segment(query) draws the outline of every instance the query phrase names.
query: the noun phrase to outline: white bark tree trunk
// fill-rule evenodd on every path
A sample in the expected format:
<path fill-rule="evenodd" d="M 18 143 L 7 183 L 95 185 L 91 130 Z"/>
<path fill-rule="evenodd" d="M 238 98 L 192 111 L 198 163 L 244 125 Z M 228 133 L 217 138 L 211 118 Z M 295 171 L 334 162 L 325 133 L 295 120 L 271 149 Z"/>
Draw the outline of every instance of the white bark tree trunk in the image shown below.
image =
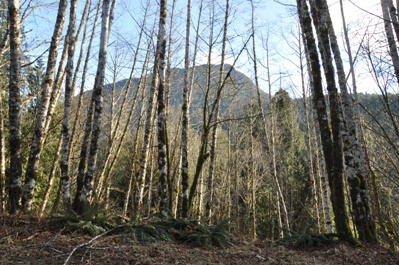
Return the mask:
<path fill-rule="evenodd" d="M 321 0 L 319 7 L 326 17 L 326 23 L 333 53 L 339 84 L 343 109 L 343 117 L 344 127 L 341 133 L 343 139 L 345 164 L 346 165 L 345 172 L 348 183 L 350 187 L 350 194 L 352 206 L 352 210 L 354 215 L 354 222 L 358 232 L 360 240 L 372 241 L 376 241 L 375 223 L 371 215 L 369 201 L 367 194 L 366 185 L 367 171 L 365 157 L 359 139 L 358 129 L 360 125 L 356 124 L 355 108 L 353 104 L 353 99 L 348 92 L 345 73 L 336 36 L 334 31 L 326 0 Z"/>
<path fill-rule="evenodd" d="M 183 92 L 182 115 L 182 124 L 181 147 L 182 149 L 181 154 L 182 164 L 181 162 L 182 169 L 181 173 L 182 177 L 182 192 L 183 196 L 182 205 L 182 217 L 187 219 L 188 215 L 189 202 L 188 199 L 189 192 L 188 175 L 189 166 L 188 161 L 188 138 L 189 116 L 189 108 L 190 104 L 189 91 L 189 76 L 190 58 L 189 60 L 190 52 L 190 38 L 191 16 L 191 0 L 187 0 L 187 5 L 186 31 L 185 54 L 184 75 Z"/>
<path fill-rule="evenodd" d="M 207 194 L 206 213 L 206 217 L 208 222 L 212 223 L 213 199 L 213 194 L 214 170 L 216 158 L 217 132 L 218 125 L 219 119 L 220 96 L 218 96 L 215 101 L 213 106 L 214 108 L 213 119 L 209 119 L 212 124 L 212 135 L 210 147 L 210 155 L 209 170 L 207 186 Z M 224 69 L 226 49 L 227 38 L 227 34 L 229 19 L 229 10 L 230 12 L 229 0 L 226 0 L 225 13 L 223 30 L 223 34 L 221 56 L 221 62 L 219 71 L 219 75 L 218 86 L 217 90 L 221 92 L 223 88 L 224 84 L 224 78 L 225 74 Z M 210 43 L 214 40 L 210 39 Z"/>
<path fill-rule="evenodd" d="M 34 135 L 32 140 L 25 177 L 25 183 L 22 201 L 24 210 L 31 211 L 32 203 L 36 181 L 39 171 L 40 157 L 43 147 L 44 141 L 46 137 L 46 123 L 48 118 L 47 114 L 49 109 L 52 91 L 54 82 L 53 78 L 57 59 L 58 48 L 65 19 L 68 2 L 67 0 L 61 0 L 59 3 L 58 12 L 50 47 L 45 76 L 43 82 L 41 95 L 39 101 L 35 124 Z"/>
<path fill-rule="evenodd" d="M 165 103 L 165 67 L 166 45 L 166 30 L 167 4 L 167 0 L 160 0 L 160 15 L 159 28 L 157 48 L 159 55 L 159 72 L 159 80 L 157 100 L 158 106 L 158 120 L 157 125 L 158 147 L 158 177 L 159 183 L 160 211 L 164 216 L 168 216 L 167 205 L 167 184 L 166 180 L 167 176 L 166 153 L 166 142 Z"/>
<path fill-rule="evenodd" d="M 390 0 L 381 0 L 382 15 L 383 15 L 385 31 L 387 39 L 389 49 L 396 78 L 397 78 L 397 82 L 399 83 L 399 57 L 397 44 L 396 44 L 392 27 L 389 5 Z"/>
<path fill-rule="evenodd" d="M 102 17 L 99 56 L 97 70 L 96 74 L 91 103 L 90 103 L 94 109 L 93 117 L 91 117 L 89 112 L 86 125 L 85 138 L 87 145 L 88 143 L 88 135 L 91 134 L 91 138 L 89 150 L 89 154 L 87 158 L 87 170 L 84 171 L 86 160 L 85 154 L 81 157 L 79 174 L 84 174 L 84 179 L 82 182 L 82 175 L 78 176 L 81 182 L 75 198 L 76 202 L 74 209 L 81 214 L 85 209 L 92 190 L 92 181 L 95 167 L 98 148 L 98 142 L 101 129 L 101 119 L 103 104 L 103 88 L 105 77 L 105 70 L 110 29 L 112 22 L 114 9 L 116 4 L 116 0 L 109 0 L 104 0 L 102 7 Z M 86 147 L 82 146 L 82 152 Z"/>
<path fill-rule="evenodd" d="M 66 75 L 64 103 L 64 116 L 62 129 L 63 139 L 62 150 L 61 171 L 62 198 L 64 209 L 67 210 L 70 208 L 70 189 L 69 166 L 69 160 L 70 130 L 71 108 L 71 103 L 73 95 L 73 73 L 74 63 L 75 47 L 74 43 L 76 38 L 75 33 L 76 14 L 77 0 L 72 0 L 71 2 L 69 22 L 67 37 L 68 47 L 68 56 L 66 70 Z"/>
<path fill-rule="evenodd" d="M 21 194 L 21 178 L 22 172 L 21 149 L 20 106 L 21 66 L 20 34 L 20 19 L 19 0 L 8 0 L 8 16 L 10 40 L 10 49 L 9 88 L 9 128 L 10 132 L 9 141 L 10 158 L 9 191 L 9 214 L 16 214 Z"/>

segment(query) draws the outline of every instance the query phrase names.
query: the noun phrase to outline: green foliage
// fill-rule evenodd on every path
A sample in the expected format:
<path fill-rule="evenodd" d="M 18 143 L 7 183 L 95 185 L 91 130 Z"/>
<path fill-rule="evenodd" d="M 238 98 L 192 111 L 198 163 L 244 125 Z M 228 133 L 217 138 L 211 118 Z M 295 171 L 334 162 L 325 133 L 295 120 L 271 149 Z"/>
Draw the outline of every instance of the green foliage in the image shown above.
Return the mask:
<path fill-rule="evenodd" d="M 198 246 L 204 246 L 206 249 L 213 245 L 223 248 L 225 248 L 227 244 L 231 243 L 231 235 L 228 230 L 229 218 L 227 218 L 215 225 L 210 225 L 203 223 L 199 223 L 191 230 L 181 232 L 181 239 L 186 241 L 191 242 Z"/>
<path fill-rule="evenodd" d="M 130 227 L 125 232 L 125 233 L 134 237 L 135 239 L 148 242 L 165 241 L 180 241 L 193 243 L 197 246 L 208 248 L 211 246 L 217 246 L 223 248 L 225 248 L 227 244 L 230 244 L 232 237 L 228 230 L 229 219 L 225 219 L 215 225 L 209 225 L 205 223 L 200 223 L 194 220 L 178 219 L 169 216 L 165 217 L 160 214 L 151 215 L 159 220 L 149 222 L 146 224 Z"/>
<path fill-rule="evenodd" d="M 112 227 L 112 215 L 107 215 L 100 205 L 96 205 L 94 206 L 90 206 L 86 208 L 82 214 L 78 214 L 72 210 L 67 211 L 64 217 L 69 227 L 75 230 L 82 231 L 87 233 L 92 236 L 95 236 L 105 232 Z"/>
<path fill-rule="evenodd" d="M 148 242 L 167 241 L 174 241 L 174 237 L 173 236 L 164 226 L 153 223 L 149 223 L 147 224 L 139 225 L 131 227 L 125 231 L 125 233 L 130 235 L 131 236 L 136 240 Z"/>
<path fill-rule="evenodd" d="M 338 237 L 334 234 L 329 234 L 311 233 L 310 230 L 314 226 L 316 222 L 312 221 L 304 230 L 301 234 L 294 231 L 288 231 L 292 236 L 285 237 L 277 241 L 278 244 L 292 246 L 298 249 L 304 249 L 315 246 L 317 247 L 328 244 L 333 243 L 334 237 Z"/>

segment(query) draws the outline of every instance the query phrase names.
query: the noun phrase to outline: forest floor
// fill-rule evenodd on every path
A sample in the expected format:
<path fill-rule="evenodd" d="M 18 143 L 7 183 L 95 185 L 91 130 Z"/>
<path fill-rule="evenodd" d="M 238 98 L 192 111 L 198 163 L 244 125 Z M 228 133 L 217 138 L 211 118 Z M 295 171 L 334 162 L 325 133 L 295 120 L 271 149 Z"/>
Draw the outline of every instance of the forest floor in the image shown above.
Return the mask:
<path fill-rule="evenodd" d="M 206 248 L 202 247 L 195 247 L 189 244 L 168 242 L 164 241 L 152 243 L 138 241 L 131 237 L 121 234 L 107 234 L 93 238 L 86 234 L 65 228 L 65 222 L 52 218 L 40 219 L 29 217 L 16 217 L 0 216 L 0 264 L 114 264 L 186 264 L 235 264 L 239 265 L 260 264 L 313 264 L 322 265 L 329 264 L 333 265 L 346 264 L 372 265 L 389 264 L 399 264 L 399 253 L 391 251 L 377 244 L 369 244 L 359 247 L 355 247 L 340 243 L 334 243 L 328 246 L 309 248 L 305 250 L 297 250 L 269 242 L 259 241 L 251 242 L 239 241 L 224 249 L 217 247 Z"/>

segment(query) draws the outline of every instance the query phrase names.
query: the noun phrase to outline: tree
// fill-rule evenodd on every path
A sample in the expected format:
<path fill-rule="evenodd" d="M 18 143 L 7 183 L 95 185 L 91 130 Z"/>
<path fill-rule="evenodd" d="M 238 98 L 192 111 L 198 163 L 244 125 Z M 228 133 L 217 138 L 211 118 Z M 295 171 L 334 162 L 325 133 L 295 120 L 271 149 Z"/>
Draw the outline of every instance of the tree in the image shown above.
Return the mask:
<path fill-rule="evenodd" d="M 217 135 L 217 131 L 219 120 L 220 96 L 216 98 L 216 99 L 212 108 L 213 115 L 209 118 L 209 122 L 213 123 L 212 127 L 212 131 L 210 149 L 210 157 L 208 179 L 207 187 L 206 212 L 206 217 L 208 222 L 212 222 L 213 193 L 214 171 L 216 156 Z M 229 4 L 229 0 L 226 0 L 225 14 L 224 18 L 223 33 L 222 43 L 221 58 L 221 62 L 219 72 L 217 87 L 217 91 L 221 91 L 223 87 L 223 79 L 225 66 L 224 65 L 226 50 L 227 34 L 230 8 Z M 212 52 L 210 49 L 210 53 Z M 209 41 L 212 42 L 212 40 Z"/>
<path fill-rule="evenodd" d="M 306 219 L 305 215 L 307 203 L 309 201 L 311 192 L 309 183 L 311 182 L 309 175 L 309 166 L 306 159 L 308 150 L 306 148 L 304 134 L 300 129 L 298 122 L 298 116 L 297 109 L 289 95 L 285 90 L 280 89 L 274 96 L 270 103 L 273 107 L 275 119 L 275 140 L 276 150 L 280 150 L 276 154 L 276 167 L 279 173 L 280 180 L 284 197 L 289 204 L 287 203 L 291 227 L 295 231 L 300 231 L 309 224 L 301 221 Z"/>
<path fill-rule="evenodd" d="M 183 196 L 182 207 L 182 217 L 187 219 L 188 215 L 189 202 L 188 199 L 188 190 L 189 186 L 188 181 L 189 176 L 188 175 L 189 166 L 188 161 L 188 139 L 189 117 L 189 107 L 190 103 L 189 92 L 190 89 L 189 84 L 190 49 L 190 34 L 191 6 L 191 0 L 187 0 L 187 7 L 186 30 L 185 57 L 184 66 L 183 96 L 182 109 L 182 122 L 181 151 L 181 155 L 182 159 L 181 166 Z"/>
<path fill-rule="evenodd" d="M 19 0 L 9 0 L 8 3 L 9 28 L 10 40 L 10 56 L 9 87 L 9 120 L 10 134 L 9 139 L 10 161 L 10 166 L 9 181 L 10 185 L 9 190 L 9 214 L 16 214 L 21 194 L 21 178 L 22 172 L 21 149 L 20 114 L 20 97 L 21 75 L 21 61 L 20 38 L 20 20 Z"/>
<path fill-rule="evenodd" d="M 367 192 L 367 178 L 371 178 L 367 169 L 367 164 L 364 152 L 360 142 L 360 135 L 359 131 L 360 125 L 356 123 L 356 115 L 352 97 L 350 96 L 347 88 L 346 77 L 344 70 L 339 48 L 326 1 L 322 0 L 318 5 L 326 18 L 326 23 L 332 50 L 333 51 L 335 64 L 338 76 L 338 81 L 341 93 L 343 124 L 343 128 L 341 132 L 343 140 L 344 155 L 346 168 L 345 173 L 350 188 L 350 192 L 354 221 L 360 240 L 369 241 L 376 241 L 376 233 L 374 221 L 372 217 Z"/>
<path fill-rule="evenodd" d="M 165 66 L 166 44 L 166 20 L 167 12 L 166 8 L 167 0 L 161 0 L 160 5 L 160 13 L 159 28 L 157 44 L 157 54 L 159 53 L 158 65 L 159 69 L 158 71 L 159 77 L 158 92 L 157 99 L 158 107 L 157 124 L 158 146 L 158 170 L 160 205 L 160 211 L 164 216 L 168 216 L 167 207 L 167 186 L 166 180 L 167 176 L 166 161 L 166 138 L 165 111 Z"/>
<path fill-rule="evenodd" d="M 341 124 L 340 102 L 337 96 L 337 91 L 334 79 L 334 71 L 331 62 L 331 57 L 325 49 L 329 50 L 328 32 L 326 28 L 325 21 L 318 21 L 324 19 L 317 17 L 317 12 L 311 12 L 316 16 L 313 20 L 319 36 L 324 36 L 324 39 L 319 39 L 320 50 L 323 50 L 322 57 L 327 82 L 327 87 L 330 96 L 331 116 L 331 131 L 328 119 L 326 103 L 323 92 L 322 79 L 318 53 L 312 30 L 312 19 L 310 16 L 308 6 L 305 0 L 297 0 L 297 9 L 304 40 L 306 54 L 311 74 L 312 96 L 317 115 L 321 137 L 324 156 L 331 194 L 331 198 L 335 219 L 335 225 L 340 239 L 353 242 L 352 234 L 349 228 L 348 220 L 345 207 L 345 199 L 343 191 L 343 170 L 342 147 L 342 142 L 340 134 Z M 311 5 L 314 11 L 316 7 Z"/>
<path fill-rule="evenodd" d="M 195 40 L 194 50 L 193 65 L 192 70 L 189 69 L 190 63 L 190 36 L 191 5 L 191 0 L 187 0 L 187 5 L 186 32 L 185 54 L 185 58 L 183 88 L 182 117 L 181 149 L 181 164 L 182 192 L 183 196 L 182 203 L 182 218 L 188 218 L 190 204 L 189 197 L 189 168 L 188 141 L 190 114 L 191 93 L 194 81 L 195 67 L 196 58 L 198 49 L 198 41 L 200 37 L 199 32 L 203 6 L 203 1 L 201 0 L 199 10 L 199 14 L 197 22 L 197 32 Z"/>
<path fill-rule="evenodd" d="M 39 101 L 38 110 L 36 117 L 34 133 L 30 150 L 26 173 L 24 191 L 22 200 L 23 208 L 28 211 L 31 211 L 35 184 L 39 170 L 40 158 L 46 134 L 46 124 L 49 124 L 51 116 L 47 115 L 49 110 L 51 96 L 52 94 L 52 89 L 58 89 L 58 87 L 54 86 L 54 74 L 58 51 L 58 47 L 61 37 L 61 35 L 65 18 L 68 1 L 66 0 L 61 0 L 59 3 L 58 12 L 50 47 L 45 76 L 42 87 L 41 96 Z"/>
<path fill-rule="evenodd" d="M 103 106 L 103 90 L 105 75 L 105 70 L 109 36 L 113 18 L 113 14 L 116 4 L 116 0 L 104 0 L 102 6 L 102 20 L 101 27 L 100 46 L 98 63 L 94 86 L 86 123 L 85 131 L 79 165 L 78 181 L 77 189 L 73 205 L 73 209 L 79 213 L 86 211 L 88 200 L 92 190 L 91 184 L 95 167 L 98 148 L 99 135 L 101 130 L 101 117 Z M 89 137 L 91 137 L 90 144 L 89 143 Z M 88 150 L 90 154 L 86 154 Z"/>
<path fill-rule="evenodd" d="M 73 69 L 74 65 L 75 45 L 75 32 L 76 10 L 77 0 L 71 1 L 69 23 L 67 37 L 68 52 L 68 56 L 66 72 L 65 92 L 64 103 L 64 115 L 62 133 L 63 137 L 62 150 L 61 171 L 62 171 L 61 179 L 61 183 L 63 196 L 62 195 L 63 201 L 64 209 L 68 210 L 70 207 L 70 200 L 69 165 L 69 159 L 70 129 L 71 106 L 73 87 Z"/>

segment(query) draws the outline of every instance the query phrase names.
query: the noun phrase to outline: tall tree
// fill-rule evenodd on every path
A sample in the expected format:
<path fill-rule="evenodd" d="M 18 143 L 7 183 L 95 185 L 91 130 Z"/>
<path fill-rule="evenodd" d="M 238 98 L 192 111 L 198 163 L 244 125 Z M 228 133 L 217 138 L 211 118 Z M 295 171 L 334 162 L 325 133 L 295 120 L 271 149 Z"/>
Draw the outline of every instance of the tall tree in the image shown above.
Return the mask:
<path fill-rule="evenodd" d="M 190 38 L 191 4 L 191 0 L 187 0 L 187 7 L 186 30 L 185 57 L 184 68 L 183 92 L 182 115 L 182 129 L 181 144 L 182 152 L 181 150 L 182 168 L 182 187 L 183 191 L 182 212 L 182 217 L 187 219 L 188 215 L 188 178 L 189 180 L 188 172 L 189 168 L 188 159 L 188 145 L 189 111 L 189 85 L 190 49 Z"/>
<path fill-rule="evenodd" d="M 66 75 L 64 105 L 64 115 L 62 131 L 62 146 L 61 175 L 61 179 L 63 204 L 65 209 L 69 209 L 70 205 L 70 195 L 69 172 L 69 163 L 68 159 L 70 150 L 69 147 L 70 141 L 70 126 L 71 110 L 71 106 L 73 87 L 73 70 L 74 66 L 75 44 L 74 46 L 75 38 L 75 32 L 76 10 L 77 0 L 71 0 L 70 12 L 69 23 L 67 36 L 68 50 L 68 57 L 66 69 Z"/>
<path fill-rule="evenodd" d="M 195 39 L 194 49 L 193 66 L 191 70 L 189 69 L 190 65 L 190 36 L 191 14 L 191 0 L 187 0 L 186 32 L 185 55 L 184 75 L 183 86 L 182 120 L 181 150 L 181 156 L 182 192 L 183 196 L 182 203 L 182 218 L 188 218 L 189 202 L 189 177 L 188 173 L 189 169 L 188 156 L 188 137 L 190 114 L 191 92 L 193 85 L 194 81 L 195 65 L 198 47 L 198 41 L 200 36 L 199 31 L 202 14 L 203 4 L 203 0 L 201 1 L 198 13 L 199 13 L 197 23 L 197 33 Z"/>
<path fill-rule="evenodd" d="M 96 164 L 99 137 L 101 130 L 101 118 L 103 107 L 103 89 L 105 77 L 105 71 L 109 38 L 110 30 L 112 24 L 116 0 L 104 0 L 102 4 L 102 17 L 100 41 L 99 55 L 97 68 L 93 90 L 86 123 L 86 127 L 83 142 L 79 166 L 77 189 L 73 205 L 74 210 L 80 213 L 84 212 L 87 206 L 88 200 L 92 190 L 92 182 L 94 171 Z M 90 144 L 89 141 L 89 137 L 91 136 Z"/>
<path fill-rule="evenodd" d="M 144 135 L 142 146 L 140 162 L 140 167 L 138 175 L 136 178 L 136 199 L 133 207 L 136 212 L 135 218 L 138 218 L 140 208 L 143 202 L 145 181 L 146 175 L 147 174 L 148 158 L 153 120 L 155 108 L 154 106 L 156 94 L 157 89 L 159 85 L 159 54 L 159 50 L 161 47 L 160 42 L 159 44 L 160 39 L 157 40 L 155 55 L 152 76 L 151 85 L 149 94 L 145 120 Z"/>
<path fill-rule="evenodd" d="M 337 97 L 337 91 L 334 79 L 334 71 L 331 62 L 331 58 L 325 49 L 329 49 L 328 33 L 326 30 L 326 26 L 323 22 L 318 20 L 317 13 L 312 12 L 316 17 L 315 26 L 319 36 L 326 36 L 319 40 L 320 49 L 323 50 L 322 56 L 327 82 L 327 86 L 329 93 L 332 97 L 330 101 L 332 119 L 331 124 L 332 130 L 330 130 L 329 119 L 327 113 L 327 108 L 325 98 L 323 92 L 322 78 L 318 53 L 312 27 L 312 18 L 310 17 L 309 10 L 306 0 L 297 0 L 297 9 L 304 40 L 305 49 L 309 63 L 311 75 L 312 91 L 312 96 L 317 115 L 322 142 L 323 151 L 324 155 L 331 193 L 331 197 L 335 219 L 335 224 L 338 235 L 342 240 L 353 242 L 352 234 L 349 228 L 348 220 L 346 212 L 343 185 L 343 166 L 342 141 L 340 135 L 340 128 L 341 124 L 340 117 L 340 103 Z M 312 5 L 313 9 L 316 6 Z"/>
<path fill-rule="evenodd" d="M 210 157 L 208 179 L 207 187 L 206 212 L 206 217 L 208 222 L 212 222 L 213 195 L 214 170 L 216 158 L 217 132 L 219 120 L 220 96 L 215 101 L 213 106 L 214 112 L 213 119 L 209 118 L 212 124 L 212 131 L 210 147 Z M 229 4 L 229 0 L 226 0 L 225 12 L 223 28 L 222 48 L 221 53 L 221 61 L 218 78 L 217 91 L 221 91 L 223 86 L 223 81 L 225 73 L 224 70 L 226 52 L 227 34 L 229 19 L 229 11 L 230 7 Z"/>
<path fill-rule="evenodd" d="M 395 12 L 391 13 L 390 11 L 395 9 L 394 8 L 392 2 L 392 0 L 381 0 L 381 5 L 383 18 L 384 22 L 385 32 L 388 44 L 390 55 L 392 62 L 392 64 L 396 78 L 396 80 L 399 84 L 399 56 L 397 44 L 395 40 L 394 34 L 393 31 L 393 25 L 396 26 L 393 22 L 397 21 L 397 18 Z M 396 27 L 398 27 L 397 24 Z"/>
<path fill-rule="evenodd" d="M 160 13 L 159 28 L 157 44 L 157 53 L 159 53 L 158 65 L 159 80 L 157 100 L 158 106 L 157 125 L 158 147 L 158 177 L 159 181 L 160 211 L 165 216 L 168 214 L 167 209 L 167 190 L 166 175 L 167 171 L 166 166 L 166 138 L 165 111 L 165 66 L 166 44 L 166 23 L 167 11 L 166 7 L 167 3 L 167 0 L 161 0 L 160 5 Z"/>
<path fill-rule="evenodd" d="M 20 113 L 20 97 L 21 73 L 20 20 L 19 0 L 8 0 L 8 8 L 10 43 L 9 93 L 9 125 L 10 129 L 9 144 L 10 155 L 9 192 L 9 213 L 14 214 L 17 212 L 19 201 L 21 194 L 21 178 L 22 172 L 21 149 Z"/>
<path fill-rule="evenodd" d="M 26 172 L 24 191 L 22 200 L 23 208 L 29 211 L 31 210 L 35 185 L 39 170 L 40 158 L 46 135 L 46 123 L 49 123 L 47 114 L 49 109 L 50 101 L 54 84 L 54 74 L 58 51 L 58 47 L 61 37 L 63 26 L 65 20 L 68 1 L 66 0 L 61 0 L 59 3 L 58 11 L 50 46 L 45 77 L 43 81 L 41 94 L 38 107 L 38 111 L 36 117 L 34 135 L 31 146 L 29 156 Z"/>
<path fill-rule="evenodd" d="M 358 232 L 360 240 L 372 241 L 376 241 L 376 233 L 374 221 L 372 217 L 367 192 L 367 186 L 366 181 L 371 177 L 367 171 L 367 163 L 365 159 L 364 149 L 361 147 L 359 136 L 359 129 L 360 125 L 356 124 L 356 120 L 355 108 L 353 104 L 353 99 L 349 93 L 347 87 L 346 79 L 337 39 L 334 30 L 326 0 L 319 0 L 315 2 L 319 11 L 326 19 L 326 24 L 333 54 L 337 73 L 339 86 L 341 93 L 343 120 L 343 127 L 341 133 L 343 140 L 343 147 L 345 162 L 345 173 L 348 181 L 354 218 L 354 222 Z"/>

